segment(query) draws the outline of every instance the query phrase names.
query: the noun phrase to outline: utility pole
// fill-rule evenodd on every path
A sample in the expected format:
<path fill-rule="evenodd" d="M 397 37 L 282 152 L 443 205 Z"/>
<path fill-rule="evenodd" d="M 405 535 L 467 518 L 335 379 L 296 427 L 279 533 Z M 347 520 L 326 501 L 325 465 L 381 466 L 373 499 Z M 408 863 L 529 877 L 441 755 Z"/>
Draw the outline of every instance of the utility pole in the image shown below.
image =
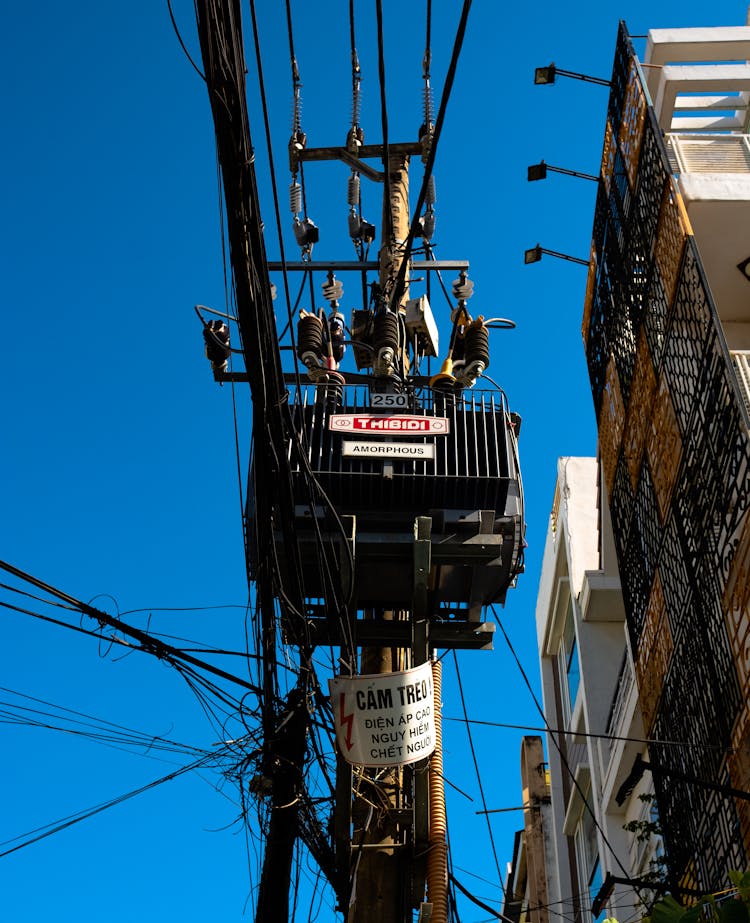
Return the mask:
<path fill-rule="evenodd" d="M 523 507 L 514 422 L 502 392 L 486 402 L 464 395 L 489 365 L 488 328 L 481 315 L 474 321 L 465 306 L 474 284 L 467 280 L 468 262 L 427 259 L 410 264 L 420 273 L 456 269 L 451 339 L 442 372 L 431 377 L 420 372 L 420 360 L 439 355 L 437 326 L 426 296 L 410 303 L 406 251 L 412 224 L 409 213 L 409 156 L 420 153 L 430 172 L 438 138 L 428 114 L 418 142 L 367 146 L 356 126 L 345 147 L 307 148 L 305 134 L 295 130 L 290 147 L 295 238 L 302 249 L 301 262 L 266 262 L 246 104 L 239 0 L 198 0 L 197 19 L 223 182 L 232 268 L 245 372 L 226 371 L 230 333 L 205 339 L 216 382 L 248 380 L 253 402 L 255 444 L 246 538 L 249 577 L 256 583 L 261 620 L 262 693 L 260 700 L 264 745 L 254 795 L 270 797 L 265 857 L 258 891 L 256 923 L 287 923 L 295 843 L 301 838 L 334 888 L 348 923 L 410 923 L 416 905 L 421 923 L 447 923 L 447 853 L 440 714 L 441 680 L 439 661 L 426 670 L 432 647 L 491 650 L 494 624 L 481 622 L 482 606 L 503 599 L 522 567 Z M 311 652 L 324 645 L 339 646 L 348 673 L 358 672 L 373 677 L 364 685 L 396 686 L 402 701 L 376 700 L 333 709 L 338 741 L 344 723 L 349 734 L 338 752 L 333 819 L 327 832 L 306 789 L 308 728 L 319 690 Z M 296 167 L 312 160 L 340 160 L 353 169 L 349 229 L 360 259 L 313 263 L 309 256 L 318 231 L 304 211 Z M 268 271 L 328 273 L 323 291 L 332 311 L 300 311 L 295 357 L 308 369 L 308 384 L 300 385 L 299 370 L 283 373 Z M 361 711 L 382 712 L 420 701 L 402 748 L 353 750 L 352 724 Z M 333 270 L 361 272 L 366 303 L 367 272 L 378 272 L 374 303 L 352 311 L 351 333 L 356 373 L 341 369 L 345 330 Z M 362 219 L 358 175 L 384 183 L 382 235 L 377 264 L 366 259 L 375 228 Z M 297 650 L 300 682 L 283 700 L 277 688 L 276 649 L 280 636 Z M 428 243 L 434 227 L 434 191 L 422 193 L 428 209 L 414 228 Z M 407 670 L 423 678 L 409 687 L 383 675 Z M 350 439 L 361 428 L 380 442 L 364 443 Z M 381 158 L 382 174 L 364 161 Z M 398 431 L 405 442 L 387 439 Z"/>
<path fill-rule="evenodd" d="M 360 779 L 360 791 L 354 808 L 355 828 L 352 840 L 352 855 L 355 869 L 354 888 L 347 923 L 400 923 L 411 920 L 413 902 L 422 902 L 426 880 L 433 923 L 444 923 L 447 919 L 447 854 L 442 764 L 442 737 L 439 713 L 441 681 L 439 662 L 433 665 L 435 751 L 432 757 L 411 766 L 390 768 L 376 776 L 370 771 Z M 410 622 L 411 649 L 404 648 L 364 648 L 361 658 L 361 674 L 388 673 L 427 662 L 430 657 L 428 591 L 430 568 L 431 518 L 418 516 L 414 528 L 414 593 L 412 610 L 385 611 L 379 616 L 385 620 L 401 620 Z M 399 153 L 388 156 L 383 205 L 382 243 L 379 253 L 379 284 L 384 301 L 395 314 L 401 313 L 408 298 L 408 274 L 397 304 L 390 301 L 403 259 L 403 247 L 409 233 L 409 154 Z M 389 461 L 384 461 L 383 477 L 393 476 Z M 385 381 L 385 391 L 393 391 L 393 379 Z M 410 826 L 411 836 L 404 834 Z"/>
<path fill-rule="evenodd" d="M 355 868 L 354 889 L 348 915 L 348 923 L 382 923 L 403 920 L 407 908 L 405 897 L 408 886 L 408 870 L 404 869 L 403 857 L 396 814 L 402 795 L 404 772 L 397 767 L 379 774 L 370 785 L 365 780 L 367 776 L 360 779 L 361 792 L 355 803 L 352 851 Z M 382 237 L 379 255 L 379 283 L 383 297 L 387 300 L 401 266 L 401 247 L 409 232 L 409 154 L 398 153 L 389 155 L 385 167 L 387 171 L 382 210 Z M 364 647 L 360 664 L 362 674 L 388 673 L 405 668 L 405 650 L 394 647 L 384 648 Z M 379 617 L 388 620 L 408 617 L 408 613 L 385 611 Z M 388 475 L 389 461 L 384 461 L 384 476 Z M 388 382 L 386 386 L 390 391 L 392 383 Z M 401 305 L 393 305 L 397 312 Z"/>

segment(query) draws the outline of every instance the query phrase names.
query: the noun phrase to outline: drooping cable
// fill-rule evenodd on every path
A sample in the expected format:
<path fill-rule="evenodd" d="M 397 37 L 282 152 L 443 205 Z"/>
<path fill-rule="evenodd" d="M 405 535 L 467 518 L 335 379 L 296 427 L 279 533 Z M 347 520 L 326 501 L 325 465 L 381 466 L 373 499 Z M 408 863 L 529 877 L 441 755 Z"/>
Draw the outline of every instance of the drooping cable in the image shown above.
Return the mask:
<path fill-rule="evenodd" d="M 0 848 L 6 846 L 10 847 L 0 851 L 0 858 L 7 856 L 68 828 L 80 822 L 118 805 L 160 785 L 173 780 L 206 764 L 217 759 L 217 754 L 211 753 L 191 762 L 164 776 L 124 794 L 56 821 L 0 843 Z"/>
<path fill-rule="evenodd" d="M 205 76 L 199 68 L 190 54 L 183 40 L 174 15 L 171 0 L 167 0 L 167 6 L 172 26 L 178 41 L 187 59 L 200 78 L 205 82 Z"/>
<path fill-rule="evenodd" d="M 243 679 L 218 668 L 189 654 L 183 654 L 177 649 L 153 637 L 149 634 L 101 610 L 95 608 L 21 570 L 5 561 L 0 560 L 0 568 L 22 580 L 29 583 L 72 606 L 76 609 L 100 623 L 119 630 L 133 638 L 140 643 L 141 649 L 162 659 L 173 661 L 181 661 L 251 690 L 257 692 L 257 688 Z M 68 623 L 58 622 L 66 627 L 78 630 L 76 626 L 72 626 Z M 46 616 L 46 621 L 58 621 Z M 80 629 L 83 633 L 92 634 L 84 629 Z M 6 603 L 6 608 L 15 608 Z"/>

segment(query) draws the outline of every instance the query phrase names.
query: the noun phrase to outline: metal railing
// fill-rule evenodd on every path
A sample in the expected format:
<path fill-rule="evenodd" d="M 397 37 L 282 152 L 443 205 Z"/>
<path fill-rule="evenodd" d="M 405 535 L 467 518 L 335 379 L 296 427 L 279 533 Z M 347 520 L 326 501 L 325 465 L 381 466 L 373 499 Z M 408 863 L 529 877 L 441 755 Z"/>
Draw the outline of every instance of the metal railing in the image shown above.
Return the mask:
<path fill-rule="evenodd" d="M 737 133 L 722 135 L 708 135 L 704 133 L 669 133 L 666 137 L 667 146 L 673 169 L 680 173 L 750 173 L 750 135 Z"/>
<path fill-rule="evenodd" d="M 739 384 L 744 404 L 750 416 L 750 350 L 730 350 L 730 355 L 732 362 Z"/>
<path fill-rule="evenodd" d="M 608 737 L 617 736 L 633 684 L 634 678 L 627 650 L 624 653 L 619 672 L 616 688 L 607 722 L 606 733 Z"/>

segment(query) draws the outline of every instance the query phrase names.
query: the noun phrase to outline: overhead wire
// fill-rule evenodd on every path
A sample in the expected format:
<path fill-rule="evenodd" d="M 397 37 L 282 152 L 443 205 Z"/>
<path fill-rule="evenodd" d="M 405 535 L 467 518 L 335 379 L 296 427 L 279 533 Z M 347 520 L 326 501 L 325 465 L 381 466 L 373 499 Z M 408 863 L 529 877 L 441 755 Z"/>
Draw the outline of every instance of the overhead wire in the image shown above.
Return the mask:
<path fill-rule="evenodd" d="M 137 730 L 15 690 L 0 686 L 0 692 L 46 708 L 41 708 L 0 699 L 0 722 L 56 730 L 87 738 L 93 742 L 114 743 L 126 747 L 175 753 L 193 756 L 206 755 L 209 751 L 156 735 Z M 52 724 L 44 718 L 56 720 L 59 724 Z"/>
<path fill-rule="evenodd" d="M 571 767 L 564 751 L 554 735 L 548 729 L 548 738 L 553 742 L 565 770 L 582 800 L 583 806 L 589 814 L 613 861 L 623 873 L 625 877 L 630 878 L 629 872 L 615 851 L 604 830 L 599 822 L 587 796 Z M 498 625 L 535 706 L 547 728 L 549 725 L 544 710 L 533 689 L 527 674 L 493 604 L 490 608 Z M 633 888 L 640 899 L 641 893 L 638 886 L 634 884 Z"/>
<path fill-rule="evenodd" d="M 264 127 L 276 226 L 286 303 L 289 333 L 292 347 L 296 348 L 289 278 L 281 222 L 281 213 L 278 193 L 275 161 L 272 148 L 268 102 L 266 92 L 260 40 L 256 11 L 255 0 L 250 0 L 251 18 L 259 89 Z M 294 51 L 291 17 L 291 7 L 287 1 L 287 10 L 290 51 L 292 58 L 292 78 L 296 88 L 299 78 Z M 301 387 L 298 367 L 296 363 L 294 367 L 297 388 Z M 302 286 L 307 275 L 306 271 L 303 275 Z M 301 290 L 297 300 L 297 305 L 301 296 Z"/>
<path fill-rule="evenodd" d="M 0 560 L 0 568 L 29 583 L 57 598 L 74 606 L 77 610 L 98 622 L 119 630 L 135 639 L 141 645 L 138 649 L 162 659 L 184 661 L 186 665 L 197 667 L 235 684 L 258 691 L 245 680 L 179 650 L 105 612 L 83 602 L 27 573 L 5 561 Z M 0 602 L 3 607 L 17 610 L 49 622 L 96 637 L 102 637 L 95 633 L 32 611 L 24 610 L 5 602 Z"/>
<path fill-rule="evenodd" d="M 576 737 L 606 740 L 639 743 L 647 745 L 657 743 L 666 746 L 708 749 L 714 749 L 729 752 L 730 748 L 707 742 L 690 742 L 670 740 L 657 740 L 649 738 L 635 737 L 568 729 L 554 728 L 550 726 L 534 726 L 508 723 L 477 719 L 468 719 L 470 725 L 493 727 L 505 729 L 531 731 L 541 733 L 551 733 Z M 443 720 L 465 724 L 467 719 L 454 717 L 443 716 Z"/>
<path fill-rule="evenodd" d="M 456 651 L 452 651 L 460 698 L 466 726 L 468 739 L 477 780 L 482 805 L 485 815 L 492 852 L 499 881 L 504 895 L 505 895 L 505 887 L 495 844 L 491 822 L 487 810 L 487 805 L 476 753 L 469 723 L 460 671 Z"/>
<path fill-rule="evenodd" d="M 190 54 L 183 40 L 174 15 L 171 0 L 167 0 L 168 11 L 172 26 L 178 41 L 186 57 L 200 78 L 205 82 L 206 79 L 204 74 L 199 68 Z"/>
<path fill-rule="evenodd" d="M 378 71 L 381 112 L 381 122 L 383 149 L 384 175 L 384 201 L 391 202 L 390 156 L 386 94 L 385 53 L 384 45 L 382 0 L 376 0 L 377 38 Z M 384 211 L 385 224 L 381 238 L 391 244 L 393 240 L 393 231 L 391 210 L 387 207 Z"/>
<path fill-rule="evenodd" d="M 468 22 L 468 17 L 471 6 L 471 0 L 464 0 L 450 60 L 442 92 L 431 145 L 425 166 L 423 179 L 407 237 L 403 247 L 402 259 L 390 299 L 391 306 L 397 305 L 403 293 L 408 265 L 414 241 L 420 230 L 419 218 L 426 196 L 434 166 L 439 140 L 441 135 L 448 103 L 450 98 Z"/>
<path fill-rule="evenodd" d="M 80 822 L 118 805 L 160 785 L 173 780 L 217 758 L 217 754 L 212 753 L 203 756 L 161 777 L 135 789 L 92 807 L 84 809 L 59 820 L 11 838 L 0 843 L 0 859 L 36 843 L 43 839 L 58 833 Z M 10 848 L 2 849 L 5 845 Z"/>

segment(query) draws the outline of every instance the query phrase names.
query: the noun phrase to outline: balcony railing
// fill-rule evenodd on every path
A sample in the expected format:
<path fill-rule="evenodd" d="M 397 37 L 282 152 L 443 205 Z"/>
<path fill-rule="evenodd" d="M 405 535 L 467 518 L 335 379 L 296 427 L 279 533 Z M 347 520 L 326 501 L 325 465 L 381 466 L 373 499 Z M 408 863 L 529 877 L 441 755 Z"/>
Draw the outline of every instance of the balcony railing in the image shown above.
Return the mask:
<path fill-rule="evenodd" d="M 680 173 L 750 173 L 750 135 L 737 133 L 711 136 L 705 134 L 669 133 L 666 138 L 668 150 L 673 169 Z"/>
<path fill-rule="evenodd" d="M 607 724 L 606 733 L 609 738 L 621 734 L 621 724 L 633 684 L 634 678 L 627 651 L 625 650 L 620 668 L 615 692 L 609 714 Z"/>
<path fill-rule="evenodd" d="M 738 351 L 730 350 L 730 354 L 733 366 L 739 382 L 740 390 L 744 403 L 749 415 L 750 415 L 750 350 L 740 350 Z"/>

